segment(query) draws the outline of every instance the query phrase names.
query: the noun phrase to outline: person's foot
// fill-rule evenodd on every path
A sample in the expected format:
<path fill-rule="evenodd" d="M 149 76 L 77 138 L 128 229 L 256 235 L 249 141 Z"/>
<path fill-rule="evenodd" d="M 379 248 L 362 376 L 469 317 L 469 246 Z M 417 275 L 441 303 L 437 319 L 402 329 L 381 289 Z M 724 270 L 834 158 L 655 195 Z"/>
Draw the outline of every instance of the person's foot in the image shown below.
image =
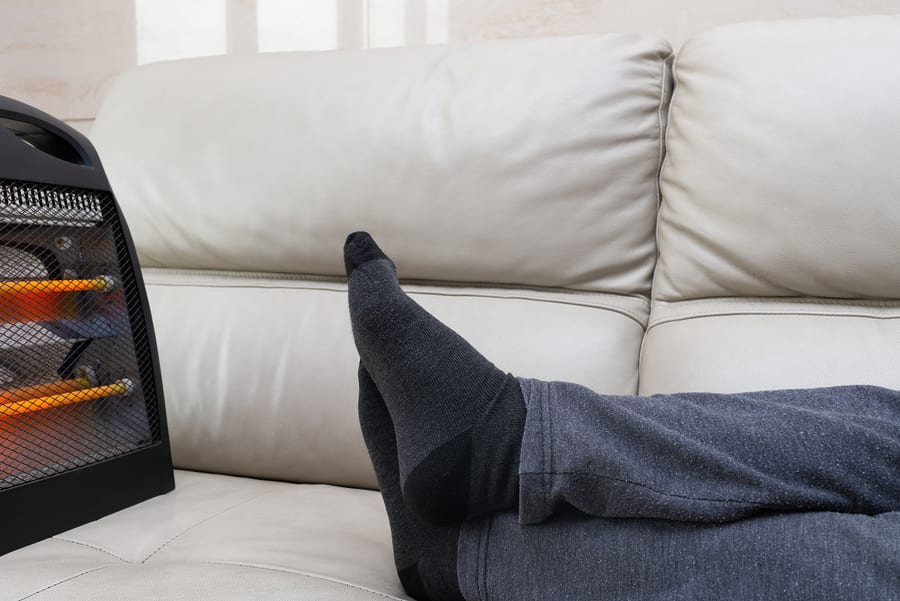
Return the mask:
<path fill-rule="evenodd" d="M 370 455 L 388 515 L 396 569 L 405 590 L 419 601 L 463 601 L 458 582 L 456 564 L 459 526 L 433 526 L 425 524 L 409 511 L 402 497 L 396 445 L 392 422 L 380 393 L 364 367 L 359 365 L 359 417 L 364 439 Z"/>
<path fill-rule="evenodd" d="M 349 235 L 343 251 L 348 278 L 350 313 L 354 337 L 361 360 L 384 397 L 396 434 L 403 497 L 411 509 L 422 518 L 434 524 L 455 524 L 491 511 L 514 507 L 518 497 L 518 466 L 526 411 L 521 389 L 516 378 L 499 370 L 456 333 L 433 317 L 399 288 L 395 266 L 364 231 Z"/>

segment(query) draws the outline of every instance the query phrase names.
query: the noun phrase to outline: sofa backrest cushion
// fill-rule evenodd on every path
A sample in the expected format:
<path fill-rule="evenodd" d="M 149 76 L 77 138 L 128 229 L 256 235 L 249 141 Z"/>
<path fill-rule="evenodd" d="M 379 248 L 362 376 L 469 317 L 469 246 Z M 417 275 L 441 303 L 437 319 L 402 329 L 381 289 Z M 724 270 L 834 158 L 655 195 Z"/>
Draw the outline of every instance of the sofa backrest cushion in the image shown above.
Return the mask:
<path fill-rule="evenodd" d="M 652 230 L 658 202 L 656 178 L 661 157 L 660 104 L 668 46 L 654 37 L 622 34 L 360 52 L 293 53 L 211 58 L 146 66 L 123 76 L 108 95 L 93 134 L 104 145 L 133 135 L 127 154 L 106 159 L 121 196 L 138 198 L 129 207 L 144 266 L 340 276 L 343 270 L 338 241 L 354 229 L 367 229 L 378 239 L 398 240 L 397 257 L 407 278 L 559 287 L 647 295 L 655 258 Z"/>
<path fill-rule="evenodd" d="M 359 52 L 295 53 L 203 59 L 146 66 L 121 77 L 107 96 L 92 133 L 135 240 L 145 273 L 159 345 L 174 459 L 178 467 L 296 481 L 372 486 L 376 484 L 359 430 L 356 409 L 356 355 L 350 332 L 341 251 L 344 237 L 353 230 L 368 229 L 396 263 L 405 286 L 419 302 L 462 333 L 501 368 L 526 376 L 571 380 L 619 395 L 637 391 L 638 356 L 649 309 L 650 282 L 656 256 L 654 231 L 658 201 L 657 179 L 670 83 L 671 48 L 653 36 L 618 34 Z"/>
<path fill-rule="evenodd" d="M 900 112 L 900 17 L 877 16 L 742 24 L 714 29 L 686 42 L 675 63 L 676 90 L 671 106 L 658 233 L 660 257 L 653 288 L 654 300 L 641 368 L 641 390 L 646 393 L 710 389 L 721 391 L 871 382 L 900 389 L 900 301 Z"/>

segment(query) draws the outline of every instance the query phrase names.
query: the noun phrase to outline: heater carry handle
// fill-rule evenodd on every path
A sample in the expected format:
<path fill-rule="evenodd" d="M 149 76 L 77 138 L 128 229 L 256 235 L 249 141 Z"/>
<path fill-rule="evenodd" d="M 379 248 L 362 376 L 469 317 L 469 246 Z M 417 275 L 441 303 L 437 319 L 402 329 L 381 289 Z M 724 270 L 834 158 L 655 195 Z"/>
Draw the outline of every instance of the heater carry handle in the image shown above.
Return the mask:
<path fill-rule="evenodd" d="M 80 186 L 93 189 L 109 190 L 109 184 L 100 167 L 99 156 L 85 136 L 67 124 L 33 107 L 8 97 L 0 96 L 0 152 L 5 158 L 0 167 L 0 178 L 24 180 L 40 183 Z"/>

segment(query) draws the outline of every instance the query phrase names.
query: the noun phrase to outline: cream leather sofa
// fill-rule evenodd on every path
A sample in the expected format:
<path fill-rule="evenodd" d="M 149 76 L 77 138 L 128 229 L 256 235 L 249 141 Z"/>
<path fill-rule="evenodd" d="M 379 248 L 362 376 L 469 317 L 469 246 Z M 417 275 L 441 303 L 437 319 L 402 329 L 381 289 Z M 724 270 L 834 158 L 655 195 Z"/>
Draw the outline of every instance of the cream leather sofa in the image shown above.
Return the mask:
<path fill-rule="evenodd" d="M 386 518 L 356 420 L 356 358 L 349 327 L 340 247 L 347 232 L 367 228 L 396 261 L 408 291 L 503 368 L 520 375 L 575 381 L 614 394 L 701 390 L 724 391 L 864 383 L 900 388 L 900 17 L 741 24 L 710 31 L 686 43 L 676 59 L 665 40 L 634 34 L 488 42 L 449 47 L 200 59 L 147 66 L 121 77 L 107 97 L 92 133 L 140 250 L 159 343 L 177 482 L 176 491 L 0 558 L 0 600 L 213 599 L 405 599 L 393 567 Z"/>

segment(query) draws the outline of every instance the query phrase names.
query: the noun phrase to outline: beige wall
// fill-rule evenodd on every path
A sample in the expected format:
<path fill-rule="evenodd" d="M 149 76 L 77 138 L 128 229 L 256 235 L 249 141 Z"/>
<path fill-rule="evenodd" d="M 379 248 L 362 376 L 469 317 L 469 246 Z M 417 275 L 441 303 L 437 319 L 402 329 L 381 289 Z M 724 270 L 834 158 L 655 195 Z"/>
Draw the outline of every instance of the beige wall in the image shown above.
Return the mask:
<path fill-rule="evenodd" d="M 900 14 L 900 0 L 570 0 L 468 0 L 458 3 L 466 7 L 452 13 L 451 24 L 454 39 L 465 40 L 493 37 L 513 37 L 613 31 L 640 31 L 658 34 L 668 40 L 676 49 L 691 36 L 706 29 L 728 23 L 757 20 L 872 14 Z"/>
<path fill-rule="evenodd" d="M 884 13 L 900 14 L 900 0 L 370 0 L 1 0 L 0 5 L 0 93 L 32 104 L 87 130 L 108 85 L 115 75 L 140 63 L 211 54 L 288 50 L 318 50 L 428 44 L 496 38 L 616 31 L 641 31 L 659 34 L 677 47 L 694 33 L 721 24 L 748 20 Z"/>

